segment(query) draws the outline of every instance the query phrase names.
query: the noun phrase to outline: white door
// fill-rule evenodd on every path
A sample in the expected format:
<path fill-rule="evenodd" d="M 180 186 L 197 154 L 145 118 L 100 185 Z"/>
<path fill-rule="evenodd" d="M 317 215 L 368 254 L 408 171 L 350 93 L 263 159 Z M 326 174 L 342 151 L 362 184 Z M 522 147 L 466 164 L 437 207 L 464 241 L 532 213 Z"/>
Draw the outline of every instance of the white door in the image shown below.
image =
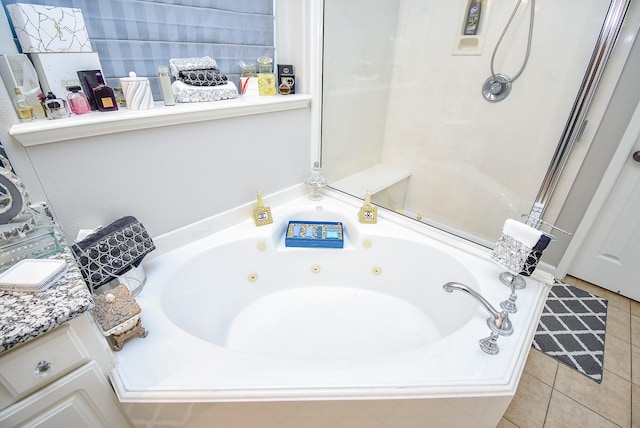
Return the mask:
<path fill-rule="evenodd" d="M 573 266 L 569 271 L 571 275 L 631 298 L 640 301 L 640 105 L 639 105 L 621 142 L 617 161 L 615 156 L 603 179 L 601 186 L 598 191 L 609 189 L 608 196 L 602 196 L 601 207 L 578 253 Z"/>

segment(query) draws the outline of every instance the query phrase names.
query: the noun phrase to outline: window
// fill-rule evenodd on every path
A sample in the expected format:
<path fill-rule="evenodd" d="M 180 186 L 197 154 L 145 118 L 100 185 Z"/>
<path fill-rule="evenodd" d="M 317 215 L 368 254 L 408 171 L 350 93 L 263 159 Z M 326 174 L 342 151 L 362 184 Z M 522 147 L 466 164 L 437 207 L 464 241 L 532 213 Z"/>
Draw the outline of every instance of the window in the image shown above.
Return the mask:
<path fill-rule="evenodd" d="M 111 86 L 120 86 L 118 78 L 127 76 L 133 70 L 140 76 L 149 77 L 154 94 L 154 99 L 160 100 L 159 85 L 155 83 L 158 65 L 168 65 L 171 58 L 212 56 L 216 61 L 219 69 L 232 81 L 237 84 L 240 70 L 238 63 L 241 59 L 248 63 L 253 62 L 260 56 L 274 56 L 274 25 L 273 0 L 49 0 L 2 0 L 3 5 L 22 3 L 79 8 L 82 12 L 93 49 L 99 56 L 107 83 Z"/>

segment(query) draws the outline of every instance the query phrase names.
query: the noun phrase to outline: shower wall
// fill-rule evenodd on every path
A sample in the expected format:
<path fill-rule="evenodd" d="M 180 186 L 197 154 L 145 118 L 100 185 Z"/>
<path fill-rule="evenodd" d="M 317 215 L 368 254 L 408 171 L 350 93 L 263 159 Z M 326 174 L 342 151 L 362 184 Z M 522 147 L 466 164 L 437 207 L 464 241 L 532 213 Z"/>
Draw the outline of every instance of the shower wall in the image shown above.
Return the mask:
<path fill-rule="evenodd" d="M 483 2 L 485 12 L 478 35 L 480 49 L 472 54 L 456 55 L 467 0 L 450 1 L 426 0 L 369 1 L 354 14 L 336 14 L 339 1 L 325 0 L 325 79 L 323 129 L 323 165 L 331 182 L 377 163 L 408 169 L 411 173 L 404 207 L 390 207 L 419 215 L 456 233 L 488 245 L 494 242 L 506 218 L 518 218 L 523 213 L 529 213 L 563 130 L 589 61 L 609 4 L 609 0 L 537 0 L 530 58 L 522 74 L 514 83 L 510 94 L 504 101 L 489 103 L 481 94 L 482 83 L 491 75 L 491 58 L 494 47 L 515 5 L 514 1 L 494 0 Z M 494 72 L 513 76 L 523 64 L 527 45 L 530 1 L 524 0 L 495 55 Z M 336 51 L 343 60 L 343 78 L 327 81 L 334 71 L 333 55 Z M 357 69 L 366 73 L 357 79 L 351 64 L 364 64 L 368 60 L 371 67 Z M 354 47 L 353 37 L 370 45 Z M 335 31 L 343 43 L 334 43 Z"/>
<path fill-rule="evenodd" d="M 322 152 L 323 168 L 329 178 L 338 179 L 377 163 L 381 162 L 384 147 L 385 127 L 390 91 L 397 22 L 400 9 L 397 1 L 373 0 L 325 1 L 325 15 L 330 15 L 331 19 L 325 19 L 324 42 L 322 137 Z"/>

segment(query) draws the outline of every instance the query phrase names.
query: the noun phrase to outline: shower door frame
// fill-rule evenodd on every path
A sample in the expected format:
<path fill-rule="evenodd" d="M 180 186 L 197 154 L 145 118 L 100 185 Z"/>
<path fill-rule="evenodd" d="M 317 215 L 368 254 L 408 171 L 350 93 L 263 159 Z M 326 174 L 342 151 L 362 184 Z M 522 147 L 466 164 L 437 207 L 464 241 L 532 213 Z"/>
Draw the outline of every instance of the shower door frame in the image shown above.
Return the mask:
<path fill-rule="evenodd" d="M 595 96 L 597 89 L 621 30 L 623 22 L 630 4 L 632 0 L 611 0 L 601 31 L 575 101 L 564 129 L 529 215 L 528 223 L 539 228 L 542 219 L 574 146 L 579 141 L 588 122 L 586 118 L 590 106 Z"/>

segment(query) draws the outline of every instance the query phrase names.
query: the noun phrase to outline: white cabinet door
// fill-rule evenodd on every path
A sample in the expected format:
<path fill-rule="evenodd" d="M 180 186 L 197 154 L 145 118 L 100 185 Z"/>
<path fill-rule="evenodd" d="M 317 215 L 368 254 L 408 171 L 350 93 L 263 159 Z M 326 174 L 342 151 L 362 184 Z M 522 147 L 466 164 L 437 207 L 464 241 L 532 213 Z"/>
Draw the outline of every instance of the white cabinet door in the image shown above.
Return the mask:
<path fill-rule="evenodd" d="M 0 414 L 0 426 L 51 428 L 69 427 L 78 428 L 96 428 L 105 427 L 114 428 L 131 427 L 130 423 L 120 408 L 117 399 L 110 386 L 95 362 L 91 361 L 73 372 L 4 410 Z"/>

